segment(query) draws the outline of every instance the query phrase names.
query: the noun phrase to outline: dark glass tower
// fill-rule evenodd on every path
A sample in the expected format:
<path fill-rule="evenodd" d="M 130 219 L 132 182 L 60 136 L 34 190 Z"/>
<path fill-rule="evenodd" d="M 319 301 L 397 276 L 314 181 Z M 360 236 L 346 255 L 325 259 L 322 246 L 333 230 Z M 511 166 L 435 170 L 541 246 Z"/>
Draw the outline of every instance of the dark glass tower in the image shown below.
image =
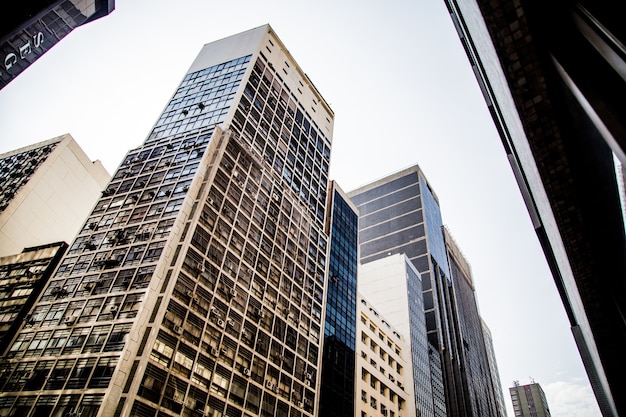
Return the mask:
<path fill-rule="evenodd" d="M 337 417 L 354 417 L 356 310 L 356 297 L 358 254 L 358 215 L 353 205 L 333 180 L 329 191 L 330 205 L 328 222 L 330 243 L 328 261 L 328 283 L 324 329 L 324 342 L 321 379 L 320 406 L 320 416 Z"/>
<path fill-rule="evenodd" d="M 359 211 L 359 239 L 361 264 L 388 256 L 388 254 L 406 254 L 421 275 L 422 291 L 424 311 L 412 312 L 418 314 L 425 314 L 428 341 L 430 346 L 429 353 L 432 393 L 432 416 L 438 417 L 446 415 L 446 391 L 444 381 L 444 367 L 449 360 L 450 345 L 454 339 L 449 326 L 447 307 L 448 288 L 451 284 L 445 244 L 442 232 L 442 221 L 437 199 L 418 166 L 414 166 L 347 193 Z M 420 323 L 422 320 L 411 320 L 411 323 Z M 416 353 L 413 357 L 421 357 L 423 353 Z M 414 369 L 414 375 L 419 374 L 419 369 Z M 420 388 L 416 386 L 415 392 L 420 392 Z M 370 301 L 375 304 L 375 300 L 370 297 Z M 411 345 L 415 348 L 420 345 Z"/>
<path fill-rule="evenodd" d="M 0 408 L 16 415 L 146 416 L 204 416 L 283 415 L 312 416 L 317 414 L 325 290 L 327 239 L 325 231 L 326 202 L 333 112 L 268 24 L 204 46 L 143 144 L 130 150 L 32 310 L 31 320 L 20 330 L 1 361 Z"/>
<path fill-rule="evenodd" d="M 414 295 L 424 297 L 414 305 L 423 305 L 423 311 L 410 310 L 410 315 L 424 314 L 428 341 L 428 353 L 432 391 L 432 407 L 421 407 L 423 413 L 430 413 L 434 416 L 501 416 L 497 402 L 502 388 L 492 380 L 480 319 L 471 281 L 471 273 L 468 265 L 448 233 L 444 230 L 438 199 L 418 166 L 413 166 L 355 190 L 348 194 L 359 211 L 359 230 L 360 260 L 364 264 L 387 257 L 391 254 L 405 254 L 421 275 L 421 293 Z M 420 364 L 413 363 L 414 375 L 419 375 Z M 420 320 L 410 318 L 411 326 L 417 326 Z M 419 393 L 425 390 L 415 383 L 415 392 Z M 368 298 L 372 303 L 376 303 L 375 295 L 370 294 Z M 416 351 L 412 357 L 419 358 L 424 354 Z M 413 343 L 411 349 L 419 349 L 421 344 Z M 420 334 L 419 329 L 411 329 L 411 333 Z"/>

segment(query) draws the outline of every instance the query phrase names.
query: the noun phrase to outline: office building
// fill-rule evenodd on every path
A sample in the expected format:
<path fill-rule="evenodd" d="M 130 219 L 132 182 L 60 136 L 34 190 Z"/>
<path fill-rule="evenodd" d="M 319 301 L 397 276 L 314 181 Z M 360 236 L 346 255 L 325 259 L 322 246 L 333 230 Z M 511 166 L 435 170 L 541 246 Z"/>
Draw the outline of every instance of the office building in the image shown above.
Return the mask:
<path fill-rule="evenodd" d="M 403 358 L 405 362 L 403 376 L 404 381 L 398 381 L 397 385 L 403 391 L 397 395 L 404 394 L 412 404 L 407 404 L 405 415 L 433 416 L 435 408 L 432 383 L 431 356 L 439 357 L 427 340 L 423 301 L 421 297 L 422 287 L 420 275 L 406 255 L 400 253 L 387 256 L 371 262 L 359 265 L 358 290 L 365 300 L 376 300 L 376 304 L 362 300 L 361 311 L 385 334 L 403 340 L 405 345 Z M 375 329 L 370 328 L 370 338 L 373 344 L 381 344 L 376 338 Z M 361 328 L 365 324 L 361 318 Z M 413 410 L 420 414 L 412 414 Z"/>
<path fill-rule="evenodd" d="M 113 11 L 115 6 L 114 0 L 21 0 L 20 2 L 5 5 L 5 9 L 0 15 L 0 56 L 2 60 L 0 64 L 0 90 L 4 87 L 35 61 L 55 45 L 75 28 L 107 15 Z"/>
<path fill-rule="evenodd" d="M 515 417 L 549 417 L 551 416 L 545 395 L 543 390 L 539 384 L 534 382 L 526 385 L 520 385 L 518 381 L 515 380 L 514 387 L 509 388 L 514 410 Z"/>
<path fill-rule="evenodd" d="M 449 415 L 466 416 L 484 416 L 503 417 L 507 415 L 504 409 L 499 406 L 502 392 L 494 355 L 490 362 L 488 349 L 492 349 L 492 343 L 488 346 L 485 340 L 484 323 L 480 315 L 470 265 L 446 226 L 443 230 L 448 256 L 454 297 L 451 297 L 451 317 L 454 322 L 454 328 L 458 329 L 457 335 L 458 341 L 451 346 L 457 348 L 453 356 L 454 365 L 450 370 L 456 373 L 451 378 L 454 382 L 454 393 L 455 399 L 449 408 Z M 496 372 L 491 372 L 492 366 Z"/>
<path fill-rule="evenodd" d="M 411 378 L 412 374 L 410 363 L 410 349 L 407 349 L 404 337 L 392 327 L 379 312 L 366 299 L 359 295 L 359 301 L 357 305 L 357 314 L 359 318 L 357 325 L 357 333 L 360 337 L 357 341 L 357 349 L 360 353 L 357 357 L 356 366 L 357 370 L 356 389 L 360 396 L 360 401 L 356 402 L 356 412 L 353 416 L 362 417 L 406 417 L 419 415 L 414 406 Z"/>
<path fill-rule="evenodd" d="M 482 318 L 481 321 L 486 349 L 489 371 L 494 385 L 499 388 L 496 393 L 496 405 L 500 416 L 507 416 L 506 408 L 504 400 L 504 396 L 501 388 L 502 386 L 497 364 L 491 331 Z"/>
<path fill-rule="evenodd" d="M 330 417 L 355 417 L 355 366 L 356 316 L 358 249 L 358 214 L 349 199 L 335 181 L 331 181 L 329 189 L 329 209 L 326 223 L 329 241 L 326 306 L 324 326 L 323 356 L 321 370 L 320 401 L 319 415 Z"/>
<path fill-rule="evenodd" d="M 29 321 L 28 313 L 68 247 L 66 242 L 58 242 L 38 247 L 27 248 L 18 254 L 0 257 L 0 353 L 5 350 L 22 323 Z"/>
<path fill-rule="evenodd" d="M 328 240 L 325 230 L 329 160 L 334 115 L 330 108 L 268 24 L 203 46 L 142 145 L 129 151 L 33 309 L 30 324 L 20 330 L 1 362 L 0 409 L 21 415 L 143 416 L 186 416 L 317 415 Z"/>
<path fill-rule="evenodd" d="M 474 294 L 465 282 L 471 277 L 467 263 L 452 240 L 447 243 L 442 220 L 438 199 L 420 168 L 415 165 L 351 191 L 349 195 L 359 211 L 359 238 L 361 263 L 366 264 L 393 254 L 406 254 L 421 276 L 423 313 L 415 311 L 410 314 L 424 314 L 428 339 L 434 416 L 453 416 L 498 415 L 495 405 L 495 390 L 501 392 L 501 388 L 493 384 L 488 374 L 479 370 L 488 368 L 484 341 L 481 337 L 480 325 Z M 372 303 L 378 304 L 378 299 L 366 293 Z M 418 293 L 412 293 L 412 302 L 417 303 Z M 468 350 L 477 353 L 466 354 Z"/>
<path fill-rule="evenodd" d="M 0 154 L 0 176 L 3 180 L 0 184 L 0 256 L 7 256 L 19 253 L 25 248 L 45 245 L 54 242 L 71 242 L 79 231 L 85 218 L 89 214 L 98 198 L 111 177 L 98 160 L 92 162 L 69 133 L 58 137 L 8 152 Z"/>
<path fill-rule="evenodd" d="M 626 330 L 623 319 L 626 315 L 626 242 L 616 165 L 626 163 L 626 121 L 623 100 L 626 89 L 625 36 L 619 4 L 603 1 L 561 1 L 548 4 L 527 0 L 517 2 L 476 0 L 446 0 L 446 4 L 477 79 L 502 142 L 569 319 L 573 334 L 599 405 L 604 417 L 626 415 L 626 398 L 623 394 L 622 379 L 626 371 Z"/>

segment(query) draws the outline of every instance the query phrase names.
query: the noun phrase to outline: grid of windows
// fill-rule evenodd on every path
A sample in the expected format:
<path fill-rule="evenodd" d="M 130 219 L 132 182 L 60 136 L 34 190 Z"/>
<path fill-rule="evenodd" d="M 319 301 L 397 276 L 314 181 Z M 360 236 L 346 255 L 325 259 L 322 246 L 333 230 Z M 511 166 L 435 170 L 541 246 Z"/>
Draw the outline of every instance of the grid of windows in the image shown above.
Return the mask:
<path fill-rule="evenodd" d="M 140 147 L 128 153 L 44 290 L 25 325 L 9 348 L 1 365 L 8 382 L 1 388 L 3 392 L 27 391 L 29 378 L 23 377 L 24 369 L 33 370 L 46 365 L 38 376 L 61 375 L 68 369 L 77 370 L 80 378 L 73 381 L 70 370 L 66 381 L 33 388 L 42 391 L 65 388 L 94 388 L 101 399 L 109 384 L 119 356 L 128 338 L 131 327 L 145 298 L 145 293 L 193 178 L 209 143 L 215 124 L 223 121 L 232 92 L 238 87 L 250 59 L 247 56 L 188 75 L 176 94 L 176 99 L 198 109 L 193 114 L 181 112 L 180 119 L 173 126 L 168 119 L 160 119 L 146 142 Z M 43 400 L 51 410 L 69 410 L 58 392 L 36 397 L 31 404 L 37 410 Z M 89 395 L 84 394 L 75 406 L 97 408 Z M 190 80 L 207 75 L 194 91 L 186 87 Z M 15 395 L 11 408 L 23 410 L 21 395 Z M 72 365 L 67 361 L 81 354 L 82 359 Z M 22 385 L 12 382 L 17 379 L 26 381 Z M 89 366 L 83 366 L 81 361 L 88 361 Z M 194 123 L 184 123 L 188 119 Z"/>
<path fill-rule="evenodd" d="M 347 202 L 345 197 L 336 186 L 330 189 L 333 195 L 330 234 L 328 285 L 326 300 L 326 311 L 324 327 L 324 345 L 320 408 L 320 415 L 352 417 L 354 413 L 354 376 L 356 324 L 356 273 L 358 262 L 357 248 L 358 242 L 358 215 Z"/>
<path fill-rule="evenodd" d="M 45 161 L 48 156 L 54 149 L 60 140 L 57 140 L 39 147 L 18 152 L 13 152 L 5 154 L 0 157 L 0 177 L 2 177 L 0 184 L 0 213 L 4 211 L 18 191 L 24 186 L 38 167 Z"/>

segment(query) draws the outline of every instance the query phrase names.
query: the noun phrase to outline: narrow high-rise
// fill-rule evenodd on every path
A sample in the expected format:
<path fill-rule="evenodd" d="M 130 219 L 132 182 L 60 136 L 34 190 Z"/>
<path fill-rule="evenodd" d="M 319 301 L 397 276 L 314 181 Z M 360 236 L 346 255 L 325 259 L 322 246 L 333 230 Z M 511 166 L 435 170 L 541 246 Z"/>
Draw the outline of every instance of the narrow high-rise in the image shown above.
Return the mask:
<path fill-rule="evenodd" d="M 324 327 L 323 358 L 321 372 L 320 401 L 319 415 L 330 417 L 353 417 L 355 413 L 355 355 L 357 304 L 358 230 L 358 215 L 355 207 L 335 181 L 331 181 L 329 189 L 329 210 L 326 224 L 329 237 L 328 268 L 328 286 L 326 300 Z"/>
<path fill-rule="evenodd" d="M 328 239 L 325 229 L 329 161 L 334 113 L 268 24 L 203 46 L 143 144 L 128 153 L 32 310 L 31 320 L 23 327 L 0 361 L 0 409 L 21 415 L 130 416 L 276 415 L 314 416 L 318 409 Z"/>

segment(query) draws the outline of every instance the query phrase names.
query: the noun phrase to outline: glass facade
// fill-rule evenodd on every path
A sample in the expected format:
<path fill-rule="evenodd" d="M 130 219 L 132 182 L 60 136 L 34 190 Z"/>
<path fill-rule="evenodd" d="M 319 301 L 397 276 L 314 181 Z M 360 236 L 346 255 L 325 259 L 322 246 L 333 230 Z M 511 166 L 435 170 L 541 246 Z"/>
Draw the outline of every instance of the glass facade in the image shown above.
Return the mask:
<path fill-rule="evenodd" d="M 356 297 L 358 253 L 358 215 L 345 195 L 332 183 L 332 209 L 330 224 L 330 237 L 328 283 L 325 320 L 324 325 L 324 343 L 321 382 L 320 403 L 320 415 L 340 417 L 354 417 L 355 342 L 356 334 Z"/>
<path fill-rule="evenodd" d="M 421 375 L 418 363 L 428 360 L 430 367 L 430 394 L 415 382 L 415 392 L 419 395 L 430 395 L 430 404 L 420 407 L 435 416 L 499 415 L 497 404 L 501 388 L 495 384 L 489 371 L 489 366 L 481 324 L 472 287 L 466 283 L 471 279 L 468 266 L 462 271 L 460 265 L 467 265 L 458 250 L 443 227 L 441 212 L 437 198 L 418 166 L 414 166 L 348 193 L 359 210 L 359 242 L 361 250 L 361 263 L 367 263 L 397 253 L 404 253 L 421 275 L 421 292 L 412 297 L 421 299 L 411 306 L 410 315 L 411 327 L 425 325 L 428 341 L 427 346 L 417 340 L 412 340 L 414 375 Z M 413 278 L 413 288 L 419 284 L 419 279 Z"/>
<path fill-rule="evenodd" d="M 280 42 L 268 25 L 205 46 L 198 57 L 212 63 L 187 74 L 142 146 L 128 153 L 33 309 L 31 321 L 18 334 L 0 364 L 6 378 L 0 394 L 0 409 L 26 416 L 79 414 L 84 417 L 99 414 L 123 416 L 313 415 L 316 408 L 325 284 L 327 238 L 324 223 L 330 141 L 318 126 L 320 119 L 332 126 L 330 109 L 312 118 L 294 94 L 294 81 L 285 82 L 274 68 L 282 64 L 293 70 L 298 65 L 274 45 Z M 237 44 L 241 54 L 221 61 L 225 44 Z M 313 96 L 317 104 L 324 102 L 312 86 L 303 84 L 300 88 Z M 286 167 L 298 176 L 285 175 Z"/>

